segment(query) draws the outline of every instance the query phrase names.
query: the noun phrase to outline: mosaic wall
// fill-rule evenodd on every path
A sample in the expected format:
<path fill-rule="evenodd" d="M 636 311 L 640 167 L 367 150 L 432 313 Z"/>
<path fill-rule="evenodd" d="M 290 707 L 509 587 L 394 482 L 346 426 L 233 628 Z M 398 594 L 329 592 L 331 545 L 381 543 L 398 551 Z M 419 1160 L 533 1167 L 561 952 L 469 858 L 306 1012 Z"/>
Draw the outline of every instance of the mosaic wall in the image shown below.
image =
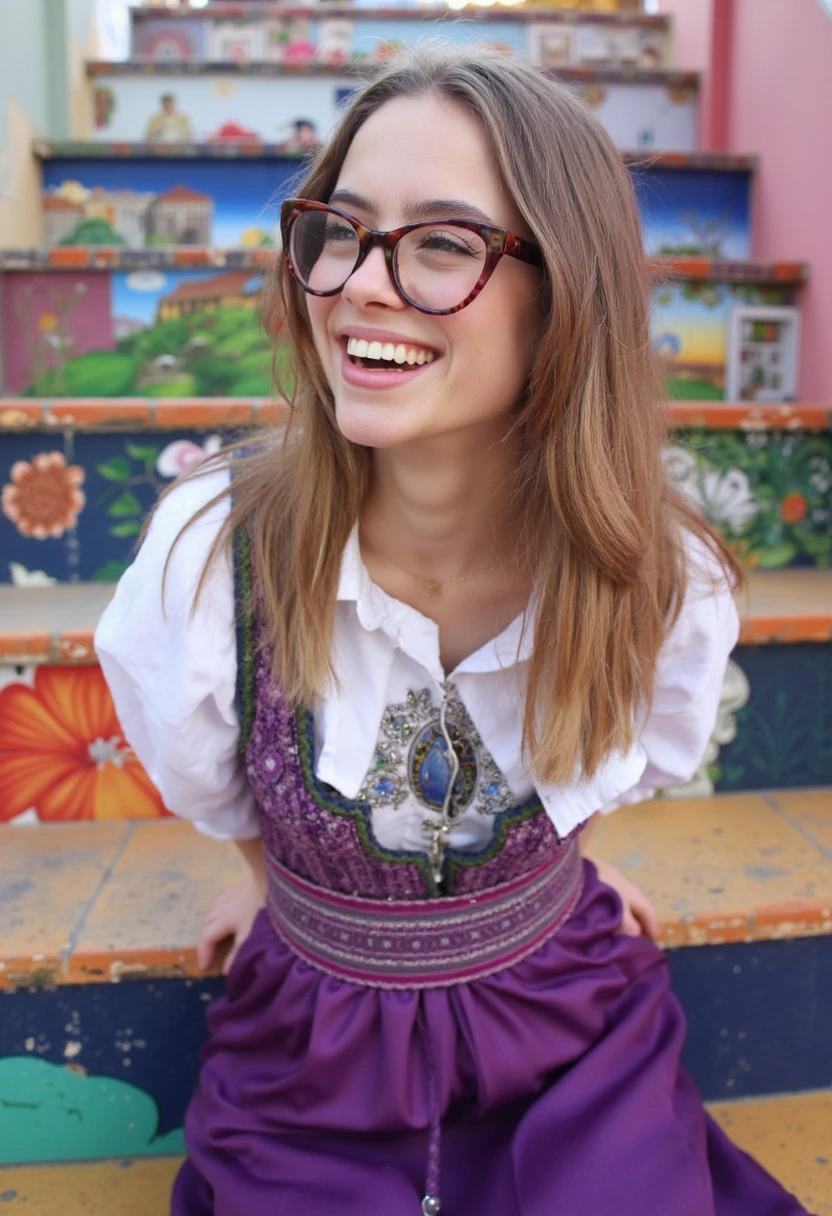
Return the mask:
<path fill-rule="evenodd" d="M 672 481 L 732 545 L 744 564 L 750 568 L 771 569 L 792 566 L 832 566 L 832 432 L 805 433 L 749 429 L 742 431 L 693 431 L 678 434 L 665 452 L 666 467 Z"/>
<path fill-rule="evenodd" d="M 360 85 L 360 79 L 339 66 L 325 63 L 313 72 L 309 68 L 275 74 L 274 70 L 233 70 L 234 65 L 202 71 L 174 66 L 152 74 L 140 64 L 114 65 L 112 70 L 97 72 L 93 78 L 93 117 L 95 137 L 104 141 L 221 142 L 230 138 L 288 144 L 297 132 L 296 121 L 308 119 L 321 139 L 329 135 L 344 103 Z M 675 77 L 651 76 L 641 80 L 619 78 L 598 82 L 592 69 L 562 82 L 590 106 L 617 146 L 621 149 L 684 152 L 696 149 L 697 93 L 694 79 L 683 73 Z M 174 97 L 174 109 L 164 98 Z"/>
<path fill-rule="evenodd" d="M 5 434 L 2 441 L 0 540 L 0 581 L 26 585 L 34 578 L 40 581 L 116 581 L 129 562 L 145 516 L 163 487 L 193 463 L 220 447 L 221 437 L 200 432 L 162 435 L 158 433 L 112 434 L 69 432 L 48 437 L 38 434 Z"/>
<path fill-rule="evenodd" d="M 15 433 L 4 436 L 0 528 L 0 580 L 25 587 L 68 581 L 115 581 L 130 561 L 145 514 L 164 485 L 223 441 L 208 432 L 119 434 L 67 432 L 63 437 Z M 0 667 L 0 783 L 5 793 L 0 818 L 11 821 L 155 817 L 165 814 L 162 803 L 124 741 L 103 680 L 97 667 Z M 771 569 L 793 565 L 832 565 L 832 434 L 752 431 L 683 432 L 665 452 L 669 473 L 685 494 L 721 530 L 748 566 Z M 720 750 L 708 772 L 720 790 L 832 784 L 832 646 L 739 648 L 736 657 L 750 684 L 750 698 L 738 701 L 736 737 Z"/>
<path fill-rule="evenodd" d="M 253 247 L 273 244 L 279 200 L 292 194 L 305 173 L 304 165 L 295 158 L 233 156 L 229 158 L 58 157 L 43 162 L 43 200 L 46 245 L 110 245 L 140 248 L 207 244 L 216 248 Z M 740 259 L 750 257 L 750 173 L 746 171 L 666 169 L 646 162 L 631 166 L 648 254 Z"/>
<path fill-rule="evenodd" d="M 187 270 L 164 266 L 137 270 L 11 271 L 4 273 L 1 312 L 4 391 L 9 396 L 36 397 L 264 397 L 272 393 L 272 348 L 259 319 L 264 275 L 255 269 Z M 791 304 L 794 288 L 698 282 L 659 286 L 654 292 L 651 323 L 653 343 L 664 363 L 667 393 L 670 399 L 715 401 L 724 400 L 729 321 L 732 308 L 752 304 Z"/>
<path fill-rule="evenodd" d="M 4 434 L 0 472 L 0 582 L 26 583 L 31 578 L 62 581 L 114 581 L 127 566 L 145 515 L 160 491 L 177 474 L 221 445 L 223 438 L 205 431 L 183 432 L 88 433 L 67 431 L 47 437 L 37 433 Z M 691 431 L 678 434 L 664 452 L 669 476 L 692 503 L 723 533 L 749 568 L 774 569 L 793 565 L 827 567 L 832 565 L 832 433 L 747 430 L 743 431 Z"/>

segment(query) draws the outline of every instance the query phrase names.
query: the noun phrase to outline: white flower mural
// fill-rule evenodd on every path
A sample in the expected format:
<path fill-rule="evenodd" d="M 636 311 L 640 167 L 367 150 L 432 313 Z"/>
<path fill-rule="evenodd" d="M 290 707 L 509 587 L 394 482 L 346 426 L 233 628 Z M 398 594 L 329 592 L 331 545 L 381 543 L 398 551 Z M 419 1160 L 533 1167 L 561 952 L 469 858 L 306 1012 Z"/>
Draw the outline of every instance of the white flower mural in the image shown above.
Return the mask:
<path fill-rule="evenodd" d="M 222 439 L 218 434 L 207 437 L 202 447 L 189 440 L 177 440 L 167 445 L 159 454 L 156 464 L 156 470 L 160 476 L 167 478 L 178 477 L 206 457 L 215 454 L 222 447 Z"/>
<path fill-rule="evenodd" d="M 692 453 L 674 445 L 664 450 L 663 459 L 669 480 L 710 523 L 721 530 L 740 535 L 748 522 L 757 516 L 760 509 L 751 489 L 747 475 L 743 470 L 735 468 L 724 470 L 700 470 Z"/>

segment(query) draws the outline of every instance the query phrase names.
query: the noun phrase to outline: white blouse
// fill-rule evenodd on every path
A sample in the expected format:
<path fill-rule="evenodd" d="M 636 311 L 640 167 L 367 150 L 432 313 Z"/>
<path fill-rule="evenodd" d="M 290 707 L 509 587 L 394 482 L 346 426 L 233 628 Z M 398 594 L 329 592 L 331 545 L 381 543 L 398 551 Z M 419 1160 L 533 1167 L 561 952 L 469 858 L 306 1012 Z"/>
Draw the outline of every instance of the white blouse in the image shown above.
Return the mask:
<path fill-rule="evenodd" d="M 448 701 L 448 717 L 461 736 L 467 782 L 449 843 L 455 848 L 481 849 L 491 836 L 495 813 L 536 793 L 561 837 L 596 813 L 652 797 L 656 790 L 688 781 L 697 768 L 714 727 L 727 658 L 738 638 L 738 616 L 729 590 L 704 546 L 690 536 L 691 572 L 684 606 L 658 658 L 654 705 L 632 749 L 611 754 L 591 779 L 554 784 L 536 779 L 526 766 L 521 747 L 522 701 L 532 630 L 521 631 L 521 617 L 447 674 L 441 669 L 438 626 L 414 608 L 392 598 L 371 581 L 361 559 L 356 529 L 343 554 L 334 626 L 333 661 L 339 684 L 314 707 L 316 776 L 348 798 L 370 802 L 374 835 L 384 848 L 426 850 L 425 823 L 437 815 L 436 791 L 449 786 L 441 749 L 431 748 L 441 703 Z M 219 839 L 252 838 L 259 833 L 256 807 L 239 750 L 239 724 L 235 701 L 237 659 L 232 565 L 229 552 L 214 566 L 192 617 L 192 599 L 207 553 L 230 507 L 227 496 L 187 530 L 172 552 L 162 606 L 162 574 L 171 546 L 182 525 L 227 484 L 228 472 L 224 470 L 179 485 L 159 507 L 138 557 L 122 577 L 96 631 L 95 646 L 126 737 L 171 811 L 194 821 L 200 830 Z"/>

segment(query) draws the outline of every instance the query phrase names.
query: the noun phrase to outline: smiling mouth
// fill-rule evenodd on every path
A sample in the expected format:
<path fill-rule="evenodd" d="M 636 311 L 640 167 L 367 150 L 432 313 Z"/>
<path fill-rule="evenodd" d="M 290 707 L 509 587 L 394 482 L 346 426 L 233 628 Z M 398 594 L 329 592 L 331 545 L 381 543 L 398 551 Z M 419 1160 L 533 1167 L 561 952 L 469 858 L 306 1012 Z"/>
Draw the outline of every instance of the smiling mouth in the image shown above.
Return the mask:
<path fill-rule="evenodd" d="M 405 371 L 434 362 L 437 356 L 431 350 L 402 343 L 395 344 L 391 342 L 370 341 L 349 337 L 346 341 L 346 353 L 351 363 L 368 370 Z"/>

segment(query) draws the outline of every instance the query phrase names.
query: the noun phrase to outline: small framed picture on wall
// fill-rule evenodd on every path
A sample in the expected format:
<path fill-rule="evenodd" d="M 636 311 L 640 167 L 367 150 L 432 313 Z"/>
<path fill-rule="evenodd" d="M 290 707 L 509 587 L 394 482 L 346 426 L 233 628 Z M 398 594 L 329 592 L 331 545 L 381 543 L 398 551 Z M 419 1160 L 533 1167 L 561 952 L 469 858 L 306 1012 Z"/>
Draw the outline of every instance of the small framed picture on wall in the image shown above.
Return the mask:
<path fill-rule="evenodd" d="M 796 400 L 799 357 L 800 313 L 796 307 L 757 306 L 734 309 L 730 315 L 728 353 L 726 372 L 725 397 L 727 401 L 791 402 Z"/>
<path fill-rule="evenodd" d="M 529 53 L 532 63 L 543 68 L 554 68 L 571 63 L 574 59 L 574 45 L 576 33 L 574 28 L 550 22 L 531 22 L 528 27 L 529 37 Z"/>

